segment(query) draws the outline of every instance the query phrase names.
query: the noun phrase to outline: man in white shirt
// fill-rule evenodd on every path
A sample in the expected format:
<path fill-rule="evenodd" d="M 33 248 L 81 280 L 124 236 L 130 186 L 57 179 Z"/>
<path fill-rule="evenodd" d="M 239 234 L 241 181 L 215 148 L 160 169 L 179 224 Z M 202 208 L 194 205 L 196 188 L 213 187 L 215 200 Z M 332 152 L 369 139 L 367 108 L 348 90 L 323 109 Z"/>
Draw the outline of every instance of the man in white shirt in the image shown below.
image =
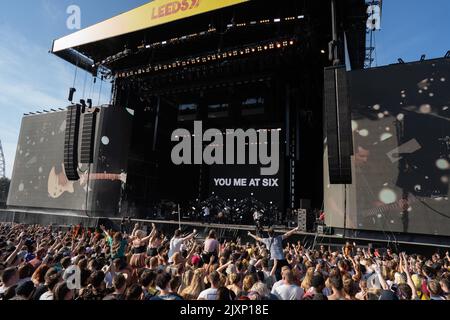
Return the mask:
<path fill-rule="evenodd" d="M 201 292 L 198 298 L 198 300 L 218 300 L 218 289 L 220 285 L 220 276 L 218 272 L 214 271 L 208 277 L 209 283 L 211 284 L 211 288 L 205 290 Z"/>
<path fill-rule="evenodd" d="M 194 230 L 193 233 L 183 238 L 181 236 L 181 231 L 182 230 L 178 229 L 175 232 L 174 236 L 170 241 L 170 247 L 168 255 L 169 257 L 169 263 L 173 263 L 172 257 L 173 257 L 175 253 L 177 253 L 181 252 L 181 247 L 184 242 L 189 240 L 195 237 L 197 230 Z"/>
<path fill-rule="evenodd" d="M 284 277 L 283 277 L 284 278 L 274 283 L 272 287 L 272 294 L 275 289 L 284 284 L 285 284 Z M 290 271 L 290 267 L 288 266 L 284 266 L 281 268 L 281 272 L 282 276 L 284 276 L 284 273 Z"/>
<path fill-rule="evenodd" d="M 292 271 L 288 270 L 283 273 L 283 279 L 284 283 L 276 287 L 272 290 L 272 294 L 276 296 L 281 300 L 301 300 L 304 294 L 304 290 L 300 287 L 294 284 L 294 279 Z"/>

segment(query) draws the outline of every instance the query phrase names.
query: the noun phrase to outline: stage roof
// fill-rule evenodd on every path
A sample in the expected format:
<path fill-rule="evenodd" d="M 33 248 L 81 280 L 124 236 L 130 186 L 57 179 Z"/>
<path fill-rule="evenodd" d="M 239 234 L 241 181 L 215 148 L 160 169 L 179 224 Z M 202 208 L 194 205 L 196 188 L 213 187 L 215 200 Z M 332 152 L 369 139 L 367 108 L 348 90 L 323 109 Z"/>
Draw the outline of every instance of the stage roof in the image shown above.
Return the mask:
<path fill-rule="evenodd" d="M 249 1 L 250 0 L 181 0 L 177 1 L 169 0 L 155 0 L 144 5 L 99 23 L 54 41 L 52 51 L 53 53 L 102 40 L 119 36 L 146 29 L 167 23 L 204 13 L 216 10 Z"/>
<path fill-rule="evenodd" d="M 280 0 L 276 2 L 268 2 L 257 0 L 155 0 L 144 5 L 56 40 L 54 40 L 51 52 L 61 58 L 90 72 L 96 71 L 95 64 L 128 48 L 133 49 L 141 45 L 144 40 L 154 42 L 170 39 L 174 36 L 178 36 L 198 31 L 199 26 L 203 29 L 211 23 L 225 24 L 230 22 L 231 18 L 239 20 L 259 19 L 265 17 L 286 16 L 293 13 L 292 7 L 299 11 L 308 11 L 313 16 L 315 26 L 319 25 L 321 39 L 317 42 L 326 46 L 331 36 L 331 28 L 329 24 L 329 8 L 318 1 Z M 353 67 L 358 68 L 363 66 L 365 51 L 365 27 L 366 13 L 365 0 L 348 0 L 341 4 L 341 10 L 347 35 L 350 39 L 349 44 L 349 49 Z"/>

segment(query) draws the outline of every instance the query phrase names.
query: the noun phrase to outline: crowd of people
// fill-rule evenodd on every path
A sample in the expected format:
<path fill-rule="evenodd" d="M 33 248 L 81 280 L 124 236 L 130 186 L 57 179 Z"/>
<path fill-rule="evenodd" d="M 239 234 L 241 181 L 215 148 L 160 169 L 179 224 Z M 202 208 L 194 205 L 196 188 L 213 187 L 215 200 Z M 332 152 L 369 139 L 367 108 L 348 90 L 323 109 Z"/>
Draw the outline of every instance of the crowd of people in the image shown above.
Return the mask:
<path fill-rule="evenodd" d="M 0 224 L 0 300 L 239 300 L 450 300 L 450 257 L 448 252 L 444 255 L 435 254 L 431 257 L 401 252 L 374 250 L 348 243 L 335 251 L 328 247 L 305 248 L 303 244 L 289 242 L 297 229 L 279 236 L 272 229 L 260 236 L 248 233 L 251 243 L 242 243 L 240 239 L 233 241 L 220 241 L 215 231 L 211 230 L 205 239 L 199 239 L 196 230 L 184 235 L 180 229 L 173 234 L 165 234 L 153 224 L 148 232 L 138 223 L 129 233 L 125 230 L 115 232 L 104 227 L 92 231 L 80 226 L 62 230 L 47 226 L 12 224 Z"/>

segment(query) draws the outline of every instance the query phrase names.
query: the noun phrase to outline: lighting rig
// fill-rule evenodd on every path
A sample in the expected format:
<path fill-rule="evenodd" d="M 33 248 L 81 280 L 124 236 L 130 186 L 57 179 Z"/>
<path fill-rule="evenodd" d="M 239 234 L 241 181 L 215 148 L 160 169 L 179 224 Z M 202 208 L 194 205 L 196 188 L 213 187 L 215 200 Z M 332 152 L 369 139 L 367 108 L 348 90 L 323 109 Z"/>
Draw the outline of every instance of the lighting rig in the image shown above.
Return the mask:
<path fill-rule="evenodd" d="M 295 37 L 291 38 L 285 38 L 260 42 L 239 47 L 222 50 L 217 50 L 216 52 L 203 55 L 197 55 L 173 60 L 152 65 L 152 64 L 146 66 L 124 71 L 116 72 L 116 78 L 130 78 L 128 77 L 143 75 L 161 71 L 173 70 L 186 67 L 211 63 L 225 61 L 229 59 L 248 56 L 265 52 L 278 50 L 293 46 L 297 43 L 297 39 Z"/>
<path fill-rule="evenodd" d="M 92 65 L 92 67 L 108 66 L 109 65 L 132 55 L 138 54 L 150 50 L 178 44 L 188 41 L 198 40 L 219 33 L 218 29 L 211 25 L 205 30 L 169 39 L 151 43 L 146 43 L 144 40 L 134 51 L 130 49 L 126 48 L 122 51 L 106 58 Z M 284 23 L 293 23 L 304 19 L 305 15 L 298 15 L 294 16 L 279 18 L 263 19 L 237 23 L 233 22 L 228 24 L 225 30 L 222 34 L 229 32 L 241 30 L 247 28 L 251 28 L 259 26 L 263 26 L 278 25 Z"/>

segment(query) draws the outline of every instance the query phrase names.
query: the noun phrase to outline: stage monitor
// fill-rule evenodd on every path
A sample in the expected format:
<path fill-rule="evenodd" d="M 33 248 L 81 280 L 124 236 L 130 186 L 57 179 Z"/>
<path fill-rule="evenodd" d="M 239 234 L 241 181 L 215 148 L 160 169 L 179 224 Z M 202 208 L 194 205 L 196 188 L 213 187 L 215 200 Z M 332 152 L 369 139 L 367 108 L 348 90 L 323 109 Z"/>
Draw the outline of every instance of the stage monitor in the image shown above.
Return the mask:
<path fill-rule="evenodd" d="M 402 64 L 368 70 L 354 71 L 349 73 L 352 114 L 352 128 L 354 140 L 354 155 L 352 159 L 353 185 L 330 185 L 326 173 L 325 188 L 325 206 L 328 225 L 341 228 L 435 235 L 450 235 L 450 212 L 449 189 L 450 165 L 450 59 L 441 59 L 408 64 Z"/>

